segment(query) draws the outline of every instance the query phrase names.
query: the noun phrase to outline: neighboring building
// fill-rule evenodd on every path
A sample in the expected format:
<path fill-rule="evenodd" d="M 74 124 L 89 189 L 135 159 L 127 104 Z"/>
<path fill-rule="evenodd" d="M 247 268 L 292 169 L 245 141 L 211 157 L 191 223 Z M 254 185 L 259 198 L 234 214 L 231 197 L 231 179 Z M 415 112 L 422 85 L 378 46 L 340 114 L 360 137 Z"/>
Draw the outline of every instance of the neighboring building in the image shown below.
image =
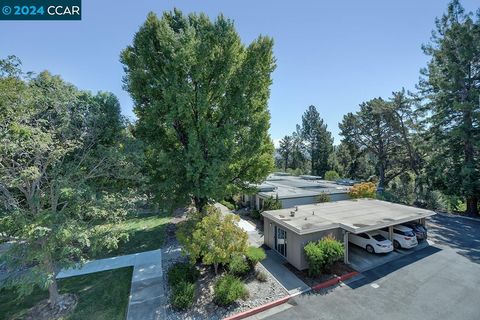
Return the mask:
<path fill-rule="evenodd" d="M 265 200 L 271 197 L 280 201 L 283 208 L 290 208 L 299 205 L 312 204 L 318 202 L 317 197 L 321 194 L 328 194 L 332 202 L 336 201 L 349 199 L 348 192 L 351 187 L 342 185 L 329 181 L 323 180 L 319 177 L 306 175 L 297 177 L 284 173 L 279 172 L 269 175 L 264 183 L 257 185 L 258 192 L 253 195 L 244 195 L 242 199 L 243 204 L 252 208 L 259 210 L 263 209 L 263 204 Z"/>
<path fill-rule="evenodd" d="M 319 240 L 325 236 L 330 234 L 344 243 L 345 249 L 344 261 L 348 264 L 348 233 L 356 234 L 388 227 L 391 241 L 393 236 L 393 226 L 399 224 L 411 221 L 416 221 L 425 225 L 425 218 L 434 215 L 433 211 L 372 199 L 355 199 L 350 200 L 299 206 L 295 208 L 266 211 L 262 213 L 264 220 L 264 243 L 285 257 L 287 261 L 299 270 L 307 269 L 308 265 L 303 247 L 309 242 Z"/>

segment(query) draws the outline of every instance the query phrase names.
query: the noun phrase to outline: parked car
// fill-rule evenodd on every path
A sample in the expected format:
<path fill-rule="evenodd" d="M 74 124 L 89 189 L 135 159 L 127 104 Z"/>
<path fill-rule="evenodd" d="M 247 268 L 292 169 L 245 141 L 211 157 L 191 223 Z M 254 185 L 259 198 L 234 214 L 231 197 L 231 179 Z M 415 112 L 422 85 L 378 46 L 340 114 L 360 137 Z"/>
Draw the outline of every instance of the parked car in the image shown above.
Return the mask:
<path fill-rule="evenodd" d="M 393 245 L 395 249 L 402 248 L 408 249 L 414 247 L 418 245 L 418 241 L 412 229 L 408 227 L 399 225 L 393 227 Z M 378 231 L 385 237 L 388 238 L 389 236 L 388 228 L 384 228 Z"/>
<path fill-rule="evenodd" d="M 355 234 L 349 233 L 349 242 L 359 246 L 366 249 L 370 253 L 387 253 L 393 251 L 393 246 L 391 241 L 387 239 L 382 235 L 378 232 L 364 232 L 366 233 Z"/>
<path fill-rule="evenodd" d="M 410 222 L 408 223 L 404 223 L 403 225 L 412 229 L 417 238 L 417 240 L 421 241 L 427 239 L 427 228 L 421 224 L 416 222 Z"/>

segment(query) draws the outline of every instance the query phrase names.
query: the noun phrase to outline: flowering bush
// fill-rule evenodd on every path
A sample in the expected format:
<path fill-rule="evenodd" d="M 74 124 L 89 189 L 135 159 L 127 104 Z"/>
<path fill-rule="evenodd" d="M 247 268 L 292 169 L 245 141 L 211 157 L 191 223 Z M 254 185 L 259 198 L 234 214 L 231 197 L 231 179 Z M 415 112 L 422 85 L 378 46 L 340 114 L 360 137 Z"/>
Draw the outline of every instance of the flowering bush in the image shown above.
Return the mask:
<path fill-rule="evenodd" d="M 352 198 L 376 198 L 376 187 L 375 183 L 371 182 L 362 182 L 364 183 L 355 184 L 351 189 L 349 192 L 349 196 Z"/>

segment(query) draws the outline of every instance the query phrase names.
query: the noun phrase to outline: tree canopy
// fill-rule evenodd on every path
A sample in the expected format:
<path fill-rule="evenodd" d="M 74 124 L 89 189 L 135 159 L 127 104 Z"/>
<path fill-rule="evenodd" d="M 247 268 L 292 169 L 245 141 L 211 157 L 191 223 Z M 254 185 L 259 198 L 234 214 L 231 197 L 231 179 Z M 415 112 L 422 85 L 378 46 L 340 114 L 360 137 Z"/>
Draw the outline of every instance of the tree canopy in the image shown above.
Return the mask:
<path fill-rule="evenodd" d="M 58 291 L 55 277 L 59 270 L 81 262 L 88 250 L 100 246 L 115 246 L 119 235 L 112 233 L 98 233 L 95 227 L 101 221 L 119 221 L 125 215 L 128 205 L 123 196 L 128 193 L 128 189 L 118 190 L 118 183 L 124 181 L 123 186 L 128 186 L 127 181 L 135 178 L 136 170 L 131 164 L 121 142 L 125 145 L 125 124 L 120 114 L 118 99 L 110 93 L 91 94 L 80 90 L 47 72 L 36 75 L 22 73 L 19 60 L 13 56 L 0 62 L 0 167 L 0 237 L 4 240 L 11 240 L 12 244 L 6 254 L 2 255 L 11 271 L 7 284 L 16 286 L 21 294 L 29 294 L 35 285 L 49 289 L 51 306 L 56 306 Z"/>
<path fill-rule="evenodd" d="M 436 29 L 432 34 L 431 42 L 423 46 L 424 53 L 431 57 L 427 67 L 422 70 L 422 77 L 419 87 L 421 93 L 426 102 L 422 110 L 426 112 L 425 121 L 428 125 L 428 131 L 426 135 L 429 157 L 427 171 L 433 182 L 433 186 L 448 195 L 456 195 L 466 198 L 467 212 L 478 214 L 478 202 L 480 198 L 480 11 L 475 18 L 472 13 L 465 13 L 458 0 L 454 0 L 448 6 L 447 13 L 435 21 Z"/>
<path fill-rule="evenodd" d="M 221 15 L 212 21 L 204 14 L 183 15 L 179 10 L 165 12 L 160 19 L 153 13 L 149 13 L 146 20 L 134 37 L 133 43 L 122 52 L 121 59 L 126 73 L 124 82 L 135 103 L 134 110 L 138 119 L 135 133 L 145 141 L 152 186 L 158 201 L 166 205 L 184 205 L 192 199 L 200 211 L 210 199 L 219 200 L 227 195 L 246 188 L 248 184 L 261 182 L 273 167 L 273 145 L 269 136 L 270 115 L 268 109 L 269 88 L 272 81 L 271 74 L 276 66 L 272 51 L 273 39 L 261 36 L 247 46 L 243 44 L 231 21 Z"/>
<path fill-rule="evenodd" d="M 205 265 L 213 265 L 215 269 L 215 273 L 217 273 L 219 264 L 227 264 L 235 256 L 242 255 L 246 253 L 248 246 L 248 238 L 247 233 L 238 226 L 239 216 L 232 214 L 222 215 L 219 209 L 212 206 L 206 206 L 208 214 L 199 220 L 189 224 L 180 229 L 178 235 L 180 241 L 182 242 L 184 251 L 194 263 L 199 257 Z"/>

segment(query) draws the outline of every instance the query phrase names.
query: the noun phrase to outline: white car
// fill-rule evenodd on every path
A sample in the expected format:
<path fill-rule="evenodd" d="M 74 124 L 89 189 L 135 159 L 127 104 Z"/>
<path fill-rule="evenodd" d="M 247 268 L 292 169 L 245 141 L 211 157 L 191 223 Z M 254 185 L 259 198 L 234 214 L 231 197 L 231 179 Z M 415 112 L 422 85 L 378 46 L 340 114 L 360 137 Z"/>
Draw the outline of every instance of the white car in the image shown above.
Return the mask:
<path fill-rule="evenodd" d="M 408 249 L 414 247 L 418 245 L 417 237 L 411 228 L 402 225 L 398 225 L 393 227 L 393 245 L 395 249 L 402 248 Z M 382 228 L 384 229 L 378 230 L 384 237 L 388 238 L 389 235 L 388 228 Z"/>
<path fill-rule="evenodd" d="M 358 234 L 354 234 L 350 233 L 349 236 L 349 242 L 366 249 L 370 253 L 387 253 L 393 251 L 392 241 L 388 240 L 382 235 L 376 231 L 374 232 L 367 232 Z"/>

